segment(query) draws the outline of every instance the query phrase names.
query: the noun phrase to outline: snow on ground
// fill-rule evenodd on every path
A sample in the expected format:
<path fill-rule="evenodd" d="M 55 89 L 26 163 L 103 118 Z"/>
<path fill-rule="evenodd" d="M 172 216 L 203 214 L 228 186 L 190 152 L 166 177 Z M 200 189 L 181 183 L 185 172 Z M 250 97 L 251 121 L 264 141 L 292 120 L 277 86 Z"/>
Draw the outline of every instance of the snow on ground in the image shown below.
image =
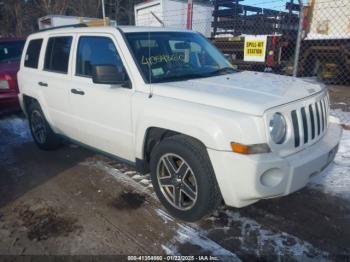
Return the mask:
<path fill-rule="evenodd" d="M 9 145 L 15 145 L 25 143 L 33 140 L 32 139 L 28 124 L 26 119 L 20 118 L 16 115 L 12 115 L 5 117 L 0 117 L 0 137 L 6 136 L 2 143 Z M 0 143 L 0 162 L 9 166 L 14 163 L 15 157 L 13 151 L 9 151 Z M 23 171 L 20 171 L 17 167 L 12 167 L 13 171 L 19 176 L 23 176 Z M 14 134 L 13 136 L 10 134 Z"/>
<path fill-rule="evenodd" d="M 0 125 L 2 129 L 4 129 L 10 133 L 17 135 L 26 140 L 31 140 L 31 135 L 29 127 L 28 122 L 26 119 L 20 118 L 19 117 L 15 115 L 11 115 L 11 116 L 4 118 L 0 118 Z M 0 135 L 1 133 L 1 128 L 0 130 Z"/>
<path fill-rule="evenodd" d="M 133 175 L 129 173 L 127 174 L 126 174 L 117 169 L 110 166 L 104 162 L 102 161 L 87 160 L 87 161 L 79 164 L 102 170 L 115 178 L 119 183 L 123 185 L 127 188 L 133 188 L 141 193 L 148 195 L 154 198 L 155 200 L 155 195 L 148 189 L 141 184 L 131 178 L 129 175 Z"/>
<path fill-rule="evenodd" d="M 316 188 L 328 193 L 350 200 L 350 131 L 344 130 L 339 149 L 334 161 L 323 173 L 313 178 L 310 184 L 311 187 Z M 350 112 L 346 114 L 350 116 Z"/>
<path fill-rule="evenodd" d="M 337 154 L 333 163 L 321 174 L 313 178 L 309 186 L 337 196 L 346 199 L 350 200 L 350 131 L 344 129 L 342 138 L 340 142 L 339 150 Z M 345 125 L 350 126 L 350 112 L 344 112 L 339 109 L 329 111 L 331 115 L 339 118 L 340 122 Z"/>
<path fill-rule="evenodd" d="M 350 126 L 350 114 L 349 112 L 345 112 L 340 109 L 333 109 L 335 110 L 330 110 L 330 115 L 335 117 L 339 118 L 341 124 L 344 124 Z"/>
<path fill-rule="evenodd" d="M 265 228 L 256 221 L 250 218 L 242 216 L 239 211 L 235 211 L 224 208 L 218 211 L 223 213 L 228 217 L 227 229 L 234 227 L 242 229 L 239 236 L 229 236 L 234 240 L 238 240 L 241 244 L 241 248 L 249 253 L 254 253 L 258 257 L 266 255 L 266 252 L 273 254 L 279 257 L 288 256 L 293 260 L 293 257 L 296 261 L 307 260 L 311 257 L 317 261 L 328 261 L 329 254 L 318 249 L 309 243 L 285 232 L 275 232 Z M 217 213 L 207 219 L 214 221 L 220 217 L 219 213 Z M 256 242 L 252 243 L 250 240 L 253 235 Z M 214 227 L 212 230 L 216 230 Z"/>
<path fill-rule="evenodd" d="M 241 261 L 236 255 L 229 251 L 224 248 L 215 242 L 206 237 L 206 232 L 198 229 L 195 229 L 186 224 L 182 223 L 177 223 L 178 228 L 177 233 L 170 243 L 162 245 L 163 250 L 168 254 L 176 255 L 180 255 L 177 249 L 176 244 L 178 243 L 183 244 L 190 243 L 193 245 L 201 247 L 202 250 L 211 255 L 215 256 L 219 256 L 221 261 Z M 156 209 L 157 214 L 163 219 L 164 223 L 174 222 L 174 218 L 164 211 L 160 209 Z"/>

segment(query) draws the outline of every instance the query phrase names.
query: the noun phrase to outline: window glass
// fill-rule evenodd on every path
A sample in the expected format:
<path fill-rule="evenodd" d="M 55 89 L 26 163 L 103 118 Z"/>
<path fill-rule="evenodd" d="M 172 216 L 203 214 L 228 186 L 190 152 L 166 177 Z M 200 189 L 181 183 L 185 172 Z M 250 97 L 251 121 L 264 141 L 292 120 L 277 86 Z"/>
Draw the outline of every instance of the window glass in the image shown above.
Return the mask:
<path fill-rule="evenodd" d="M 226 59 L 209 41 L 199 34 L 190 32 L 141 32 L 139 33 L 126 33 L 126 37 L 132 51 L 146 82 L 156 83 L 174 81 L 180 81 L 197 78 L 201 78 L 233 73 L 234 71 L 231 64 Z"/>
<path fill-rule="evenodd" d="M 77 54 L 77 60 L 76 73 L 77 75 L 91 77 L 92 75 L 92 66 L 97 65 L 113 65 L 117 68 L 119 72 L 125 72 L 121 59 L 116 49 L 114 44 L 110 38 L 104 37 L 80 37 Z"/>
<path fill-rule="evenodd" d="M 20 60 L 24 44 L 24 41 L 8 41 L 4 42 L 0 42 L 0 62 L 5 62 L 16 61 Z"/>
<path fill-rule="evenodd" d="M 30 41 L 28 46 L 25 58 L 24 66 L 27 67 L 33 68 L 37 68 L 38 66 L 39 57 L 42 44 L 43 40 L 41 39 L 36 39 Z"/>
<path fill-rule="evenodd" d="M 70 50 L 71 49 L 72 37 L 54 37 L 49 39 L 47 46 L 45 58 L 45 62 L 44 69 L 46 70 L 58 72 L 63 73 L 67 73 L 68 71 L 68 66 Z"/>

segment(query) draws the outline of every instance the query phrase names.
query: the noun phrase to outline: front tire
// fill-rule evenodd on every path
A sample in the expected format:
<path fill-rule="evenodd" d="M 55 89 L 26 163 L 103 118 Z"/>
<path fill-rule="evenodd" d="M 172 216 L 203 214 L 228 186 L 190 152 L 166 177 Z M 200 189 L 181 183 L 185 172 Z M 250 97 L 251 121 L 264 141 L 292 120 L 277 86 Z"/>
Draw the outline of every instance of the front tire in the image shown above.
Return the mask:
<path fill-rule="evenodd" d="M 60 138 L 53 131 L 48 123 L 40 106 L 37 102 L 34 102 L 29 105 L 28 112 L 28 118 L 31 132 L 33 139 L 35 143 L 40 149 L 47 150 L 53 150 L 58 148 L 61 144 Z"/>
<path fill-rule="evenodd" d="M 159 199 L 171 215 L 186 221 L 195 221 L 213 212 L 221 202 L 221 196 L 210 160 L 205 148 L 201 143 L 191 138 L 181 135 L 178 135 L 164 139 L 152 150 L 150 166 L 152 182 L 156 193 Z"/>

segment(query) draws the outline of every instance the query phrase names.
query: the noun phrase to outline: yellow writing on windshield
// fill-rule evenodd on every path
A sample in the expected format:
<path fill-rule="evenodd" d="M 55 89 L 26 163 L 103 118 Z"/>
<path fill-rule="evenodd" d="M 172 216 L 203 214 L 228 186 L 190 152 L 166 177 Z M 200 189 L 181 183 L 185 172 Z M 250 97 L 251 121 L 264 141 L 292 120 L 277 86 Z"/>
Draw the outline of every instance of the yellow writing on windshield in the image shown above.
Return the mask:
<path fill-rule="evenodd" d="M 153 65 L 159 63 L 165 63 L 180 62 L 184 63 L 185 61 L 185 55 L 181 54 L 175 54 L 169 55 L 163 54 L 165 55 L 160 55 L 147 57 L 143 56 L 142 57 L 141 63 L 144 65 Z"/>

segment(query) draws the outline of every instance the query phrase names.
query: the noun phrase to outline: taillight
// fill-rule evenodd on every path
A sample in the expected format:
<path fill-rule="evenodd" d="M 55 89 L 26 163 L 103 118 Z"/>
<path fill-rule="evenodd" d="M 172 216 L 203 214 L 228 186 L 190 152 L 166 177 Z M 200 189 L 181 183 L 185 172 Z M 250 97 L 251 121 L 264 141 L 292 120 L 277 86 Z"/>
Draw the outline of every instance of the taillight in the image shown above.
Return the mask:
<path fill-rule="evenodd" d="M 5 90 L 10 89 L 10 85 L 8 80 L 0 80 L 0 90 Z"/>
<path fill-rule="evenodd" d="M 12 89 L 16 91 L 18 91 L 16 87 L 17 87 L 17 83 L 16 78 L 11 76 L 12 75 L 6 74 L 2 74 L 4 75 L 0 75 L 0 90 L 7 90 Z"/>

